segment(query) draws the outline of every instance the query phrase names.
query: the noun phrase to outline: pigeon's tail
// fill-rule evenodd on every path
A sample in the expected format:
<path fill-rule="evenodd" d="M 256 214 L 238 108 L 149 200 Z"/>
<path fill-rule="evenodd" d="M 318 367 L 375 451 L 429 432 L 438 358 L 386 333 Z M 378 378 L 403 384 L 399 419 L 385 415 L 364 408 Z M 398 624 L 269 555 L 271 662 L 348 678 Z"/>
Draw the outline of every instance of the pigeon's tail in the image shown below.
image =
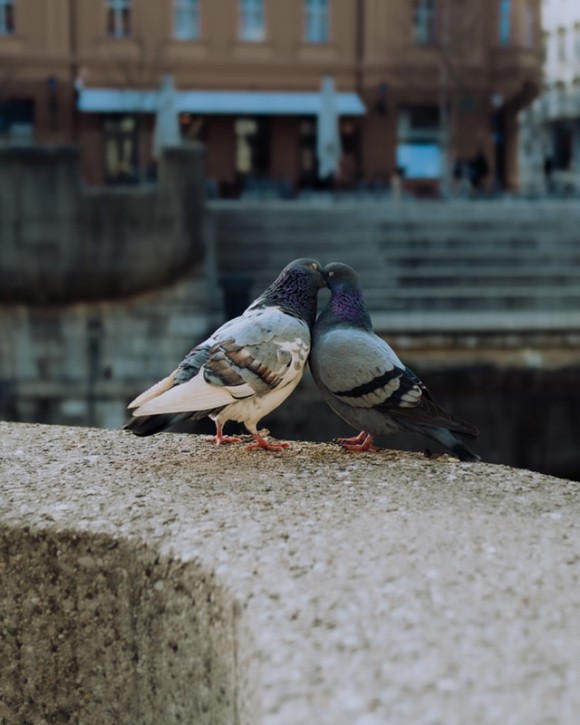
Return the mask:
<path fill-rule="evenodd" d="M 142 436 L 149 436 L 163 431 L 175 424 L 191 417 L 191 413 L 184 413 L 180 414 L 162 414 L 136 417 L 132 417 L 122 428 L 132 431 L 135 435 Z"/>
<path fill-rule="evenodd" d="M 462 461 L 476 462 L 482 459 L 473 451 L 462 441 L 447 429 L 441 428 L 434 428 L 430 429 L 424 428 L 422 432 L 443 445 Z"/>

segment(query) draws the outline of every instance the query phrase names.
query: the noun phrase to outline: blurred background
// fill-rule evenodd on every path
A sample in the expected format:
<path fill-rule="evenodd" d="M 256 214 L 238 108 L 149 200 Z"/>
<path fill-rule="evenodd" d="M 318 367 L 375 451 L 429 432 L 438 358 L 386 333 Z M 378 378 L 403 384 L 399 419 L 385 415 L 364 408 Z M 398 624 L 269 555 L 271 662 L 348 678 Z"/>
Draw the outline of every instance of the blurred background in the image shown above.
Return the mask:
<path fill-rule="evenodd" d="M 294 257 L 347 262 L 359 272 L 376 329 L 423 379 L 439 402 L 480 427 L 482 458 L 580 480 L 580 8 L 577 0 L 69 0 L 0 0 L 0 419 L 119 428 L 126 418 L 126 402 L 173 369 L 186 352 L 218 324 L 242 311 Z M 296 394 L 264 422 L 277 437 L 323 440 L 353 432 L 325 407 L 308 375 Z M 393 445 L 422 449 L 422 440 L 392 439 Z"/>

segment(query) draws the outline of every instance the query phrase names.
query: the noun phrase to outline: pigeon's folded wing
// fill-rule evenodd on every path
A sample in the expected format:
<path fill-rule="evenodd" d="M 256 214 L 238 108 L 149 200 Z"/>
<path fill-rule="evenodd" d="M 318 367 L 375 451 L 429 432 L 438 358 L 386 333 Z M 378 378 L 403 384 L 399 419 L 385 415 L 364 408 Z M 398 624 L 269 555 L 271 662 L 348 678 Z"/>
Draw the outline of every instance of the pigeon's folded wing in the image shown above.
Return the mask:
<path fill-rule="evenodd" d="M 313 371 L 320 382 L 333 396 L 352 407 L 363 408 L 373 408 L 385 404 L 406 405 L 415 405 L 417 400 L 421 395 L 421 390 L 414 384 L 401 386 L 405 381 L 405 367 L 389 346 L 377 336 L 364 330 L 337 327 L 328 331 L 321 339 L 313 361 Z M 344 366 L 344 360 L 349 360 L 350 365 Z"/>
<path fill-rule="evenodd" d="M 445 428 L 455 433 L 474 439 L 479 436 L 479 431 L 475 426 L 452 414 L 435 403 L 426 387 L 417 379 L 414 373 L 407 368 L 405 376 L 410 385 L 417 380 L 422 394 L 418 399 L 416 405 L 412 407 L 406 406 L 389 406 L 384 408 L 395 418 L 411 424 L 433 428 Z"/>
<path fill-rule="evenodd" d="M 156 397 L 149 396 L 133 413 L 137 416 L 168 413 L 207 411 L 221 408 L 239 400 L 263 395 L 287 384 L 300 374 L 308 353 L 308 344 L 296 333 L 305 326 L 294 319 L 288 326 L 291 330 L 286 330 L 282 320 L 271 320 L 261 313 L 250 320 L 241 318 L 238 327 L 229 325 L 227 330 L 232 336 L 218 341 L 213 337 L 214 344 L 207 350 L 204 363 L 195 376 L 166 390 Z M 185 371 L 187 357 L 177 370 Z"/>

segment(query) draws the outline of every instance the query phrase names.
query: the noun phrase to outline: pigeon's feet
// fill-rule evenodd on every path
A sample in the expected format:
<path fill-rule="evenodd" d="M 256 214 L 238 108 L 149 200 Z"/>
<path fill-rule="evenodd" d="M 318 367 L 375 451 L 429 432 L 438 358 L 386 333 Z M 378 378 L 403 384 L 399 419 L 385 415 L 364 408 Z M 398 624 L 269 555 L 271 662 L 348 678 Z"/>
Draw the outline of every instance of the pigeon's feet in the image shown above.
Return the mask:
<path fill-rule="evenodd" d="M 270 451 L 280 451 L 290 447 L 290 444 L 286 442 L 276 443 L 270 443 L 259 434 L 254 432 L 254 443 L 249 444 L 245 449 L 247 451 L 260 449 L 264 449 Z"/>
<path fill-rule="evenodd" d="M 372 435 L 364 433 L 361 433 L 361 436 L 365 436 L 363 440 L 356 443 L 348 443 L 344 442 L 340 444 L 344 449 L 353 452 L 379 452 L 380 449 L 374 445 L 374 439 Z M 360 436 L 356 437 L 360 439 Z"/>
<path fill-rule="evenodd" d="M 238 443 L 242 442 L 242 438 L 235 436 L 226 436 L 222 435 L 220 436 L 217 435 L 210 437 L 210 441 L 215 442 L 216 445 Z"/>
<path fill-rule="evenodd" d="M 351 445 L 363 443 L 368 435 L 365 431 L 361 431 L 358 436 L 345 438 L 340 437 L 335 440 L 339 444 L 346 444 Z"/>
<path fill-rule="evenodd" d="M 216 435 L 211 437 L 209 441 L 215 442 L 216 445 L 238 443 L 242 442 L 241 438 L 237 436 L 227 436 L 223 435 L 223 426 L 216 422 Z"/>

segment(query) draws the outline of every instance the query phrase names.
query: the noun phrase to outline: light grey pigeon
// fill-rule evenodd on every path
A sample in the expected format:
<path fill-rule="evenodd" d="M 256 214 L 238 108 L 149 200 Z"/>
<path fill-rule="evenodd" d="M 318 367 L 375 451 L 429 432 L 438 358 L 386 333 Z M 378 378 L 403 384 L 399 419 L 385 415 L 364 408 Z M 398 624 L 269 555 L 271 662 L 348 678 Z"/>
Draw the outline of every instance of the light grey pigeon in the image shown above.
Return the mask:
<path fill-rule="evenodd" d="M 240 442 L 240 438 L 223 436 L 223 427 L 228 420 L 242 422 L 256 440 L 246 448 L 277 450 L 288 447 L 288 443 L 267 442 L 258 432 L 257 425 L 262 418 L 281 404 L 295 389 L 303 375 L 311 344 L 310 331 L 316 316 L 318 290 L 326 285 L 320 262 L 308 258 L 295 260 L 285 267 L 269 288 L 248 307 L 242 315 L 229 321 L 191 351 L 171 374 L 138 396 L 129 406 L 134 417 L 124 426 L 137 435 L 146 436 L 162 431 L 176 422 L 209 416 L 216 424 L 215 443 Z"/>
<path fill-rule="evenodd" d="M 475 461 L 480 459 L 455 434 L 475 438 L 479 433 L 474 426 L 457 418 L 436 404 L 427 389 L 415 374 L 404 365 L 389 345 L 374 333 L 357 275 L 349 266 L 334 262 L 323 269 L 332 297 L 314 324 L 310 362 L 313 376 L 327 403 L 339 416 L 362 433 L 356 437 L 337 440 L 347 449 L 353 451 L 374 450 L 373 436 L 401 431 L 420 433 L 441 443 L 461 460 Z"/>

